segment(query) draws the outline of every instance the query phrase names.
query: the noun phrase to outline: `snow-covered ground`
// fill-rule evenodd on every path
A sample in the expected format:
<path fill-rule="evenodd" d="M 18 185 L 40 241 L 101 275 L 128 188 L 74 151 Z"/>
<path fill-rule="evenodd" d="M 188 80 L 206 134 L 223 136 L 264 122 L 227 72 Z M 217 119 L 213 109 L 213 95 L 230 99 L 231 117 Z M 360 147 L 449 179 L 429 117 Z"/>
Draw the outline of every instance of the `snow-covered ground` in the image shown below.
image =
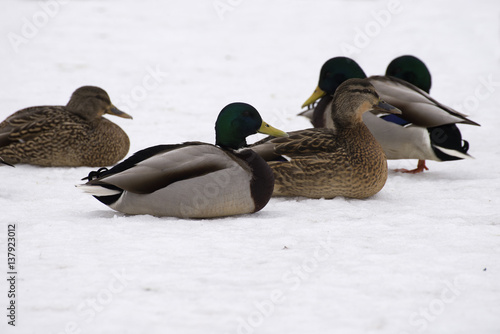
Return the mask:
<path fill-rule="evenodd" d="M 483 126 L 459 126 L 475 160 L 442 163 L 428 162 L 429 171 L 415 176 L 391 172 L 384 190 L 366 201 L 337 198 L 332 200 L 274 199 L 258 214 L 210 220 L 185 220 L 147 216 L 127 216 L 113 211 L 74 187 L 91 168 L 43 168 L 31 166 L 0 167 L 0 297 L 0 333 L 23 333 L 483 333 L 500 333 L 500 34 L 500 3 L 496 0 L 460 1 L 304 1 L 196 0 L 159 2 L 152 0 L 67 1 L 59 0 L 33 1 L 3 0 L 0 14 L 1 120 L 22 107 L 49 104 L 65 104 L 76 87 L 89 84 L 106 89 L 115 105 L 133 115 L 133 121 L 109 117 L 131 136 L 131 152 L 159 143 L 176 143 L 188 140 L 214 141 L 213 125 L 220 109 L 234 100 L 253 104 L 267 122 L 286 131 L 309 127 L 307 120 L 295 116 L 316 85 L 320 66 L 331 56 L 346 55 L 356 59 L 369 75 L 382 73 L 391 59 L 402 54 L 413 54 L 425 61 L 434 76 L 431 94 L 441 102 L 458 108 Z M 9 326 L 7 247 L 8 226 L 13 223 L 16 227 L 16 327 Z M 390 169 L 415 167 L 417 161 L 389 161 Z"/>

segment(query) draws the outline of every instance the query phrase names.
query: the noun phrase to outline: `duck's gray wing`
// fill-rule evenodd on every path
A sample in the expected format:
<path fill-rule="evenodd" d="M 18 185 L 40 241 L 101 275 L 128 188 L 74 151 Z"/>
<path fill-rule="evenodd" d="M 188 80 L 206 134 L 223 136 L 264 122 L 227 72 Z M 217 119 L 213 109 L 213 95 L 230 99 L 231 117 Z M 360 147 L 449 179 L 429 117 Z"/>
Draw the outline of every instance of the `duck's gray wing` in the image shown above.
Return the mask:
<path fill-rule="evenodd" d="M 461 123 L 473 125 L 480 125 L 466 117 L 468 116 L 459 112 L 452 108 L 437 101 L 424 91 L 413 85 L 403 80 L 394 77 L 378 76 L 371 76 L 368 79 L 383 100 L 396 107 L 402 111 L 402 117 L 406 120 L 416 125 L 426 127 L 433 127 L 448 124 Z"/>
<path fill-rule="evenodd" d="M 210 144 L 198 143 L 187 143 L 176 145 L 170 145 L 165 149 L 154 154 L 125 168 L 112 169 L 101 177 L 90 181 L 86 185 L 111 185 L 123 190 L 139 194 L 151 193 L 178 181 L 194 178 L 200 176 L 220 170 L 238 165 L 238 162 L 232 157 L 230 153 Z"/>

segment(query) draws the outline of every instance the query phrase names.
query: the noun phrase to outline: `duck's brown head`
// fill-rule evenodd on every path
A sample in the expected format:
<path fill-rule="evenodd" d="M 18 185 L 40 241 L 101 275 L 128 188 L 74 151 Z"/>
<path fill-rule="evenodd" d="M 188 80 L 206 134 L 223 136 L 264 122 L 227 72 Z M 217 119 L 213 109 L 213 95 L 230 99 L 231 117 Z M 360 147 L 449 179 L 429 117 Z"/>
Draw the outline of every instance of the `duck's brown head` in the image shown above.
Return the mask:
<path fill-rule="evenodd" d="M 131 119 L 131 116 L 115 107 L 111 102 L 109 96 L 106 91 L 98 87 L 92 86 L 83 86 L 74 91 L 66 107 L 70 111 L 89 121 L 99 118 L 105 114 L 109 114 L 125 118 Z"/>
<path fill-rule="evenodd" d="M 362 121 L 362 114 L 372 109 L 388 113 L 401 114 L 401 111 L 393 106 L 381 100 L 373 85 L 366 79 L 349 79 L 342 83 L 334 93 L 331 114 L 332 112 L 332 118 L 336 128 L 342 128 L 349 127 Z"/>

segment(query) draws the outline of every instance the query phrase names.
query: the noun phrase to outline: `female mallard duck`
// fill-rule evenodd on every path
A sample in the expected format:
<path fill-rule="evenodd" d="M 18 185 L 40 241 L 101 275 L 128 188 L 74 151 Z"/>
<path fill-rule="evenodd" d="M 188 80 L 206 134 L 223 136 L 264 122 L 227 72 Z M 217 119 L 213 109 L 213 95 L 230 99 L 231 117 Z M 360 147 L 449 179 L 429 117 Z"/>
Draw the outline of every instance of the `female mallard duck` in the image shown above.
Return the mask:
<path fill-rule="evenodd" d="M 248 104 L 240 103 L 231 103 L 220 112 L 215 125 L 216 145 L 199 142 L 190 142 L 174 145 L 158 145 L 139 151 L 123 162 L 108 170 L 93 172 L 89 174 L 87 183 L 79 186 L 105 204 L 118 211 L 128 214 L 149 214 L 157 216 L 169 216 L 183 218 L 210 218 L 257 212 L 267 204 L 273 192 L 274 181 L 271 169 L 262 158 L 249 149 L 238 150 L 246 145 L 246 137 L 257 132 L 278 136 L 288 136 L 285 132 L 276 129 L 263 122 L 257 110 Z"/>
<path fill-rule="evenodd" d="M 428 169 L 425 165 L 425 160 L 447 161 L 467 158 L 471 158 L 467 153 L 469 146 L 467 141 L 462 141 L 461 134 L 455 123 L 460 123 L 480 125 L 468 119 L 462 114 L 436 101 L 428 95 L 431 85 L 431 76 L 425 64 L 417 58 L 412 56 L 403 56 L 395 59 L 389 64 L 385 76 L 372 76 L 368 78 L 379 94 L 382 99 L 402 110 L 402 115 L 386 115 L 373 111 L 364 115 L 363 120 L 375 137 L 383 147 L 388 159 L 419 159 L 418 168 L 410 171 L 402 169 L 398 171 L 416 173 Z M 315 127 L 321 127 L 328 126 L 329 117 L 325 113 L 326 107 L 331 101 L 331 95 L 342 82 L 350 78 L 367 78 L 361 67 L 354 60 L 343 57 L 336 57 L 327 61 L 321 69 L 318 87 L 310 98 L 304 103 L 302 107 L 314 104 L 315 100 L 321 99 L 315 108 L 305 111 L 302 115 L 309 117 Z"/>
<path fill-rule="evenodd" d="M 85 86 L 77 89 L 72 95 L 66 106 L 41 106 L 26 108 L 18 111 L 10 116 L 0 124 L 0 155 L 6 163 L 13 164 L 23 163 L 44 166 L 96 166 L 111 165 L 122 159 L 128 153 L 130 142 L 128 136 L 119 126 L 102 117 L 105 113 L 125 118 L 133 117 L 117 109 L 110 101 L 108 94 L 101 87 Z"/>
<path fill-rule="evenodd" d="M 349 79 L 340 85 L 335 92 L 331 104 L 328 105 L 331 125 L 327 128 L 315 128 L 290 132 L 288 138 L 265 139 L 251 146 L 253 150 L 267 161 L 274 173 L 275 179 L 275 188 L 273 196 L 303 196 L 311 198 L 332 198 L 338 196 L 357 198 L 364 198 L 372 196 L 381 190 L 387 180 L 387 162 L 382 148 L 362 121 L 362 114 L 373 108 L 378 109 L 391 113 L 400 113 L 397 109 L 380 100 L 379 96 L 372 85 L 366 79 Z"/>

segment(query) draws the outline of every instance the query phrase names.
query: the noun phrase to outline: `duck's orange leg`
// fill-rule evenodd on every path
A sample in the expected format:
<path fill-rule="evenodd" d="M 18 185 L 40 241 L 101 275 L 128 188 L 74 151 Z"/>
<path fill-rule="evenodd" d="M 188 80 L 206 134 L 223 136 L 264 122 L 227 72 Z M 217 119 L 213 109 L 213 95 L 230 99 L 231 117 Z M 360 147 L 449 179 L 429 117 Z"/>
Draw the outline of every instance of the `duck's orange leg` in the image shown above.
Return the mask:
<path fill-rule="evenodd" d="M 399 172 L 414 174 L 420 173 L 424 171 L 424 170 L 428 170 L 428 167 L 426 167 L 425 162 L 425 160 L 418 160 L 417 168 L 412 170 L 402 169 L 397 169 L 394 171 Z"/>

